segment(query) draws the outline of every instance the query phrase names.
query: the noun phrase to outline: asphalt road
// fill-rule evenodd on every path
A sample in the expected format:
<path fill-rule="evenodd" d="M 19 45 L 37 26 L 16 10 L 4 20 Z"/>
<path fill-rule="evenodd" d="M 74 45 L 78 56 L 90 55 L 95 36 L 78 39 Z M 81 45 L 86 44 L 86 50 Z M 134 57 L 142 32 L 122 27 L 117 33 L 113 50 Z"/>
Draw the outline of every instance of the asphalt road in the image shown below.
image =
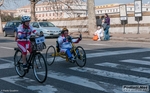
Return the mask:
<path fill-rule="evenodd" d="M 37 82 L 33 74 L 32 68 L 30 71 L 24 78 L 21 78 L 16 74 L 13 63 L 13 56 L 15 52 L 13 49 L 16 47 L 16 42 L 14 42 L 14 37 L 0 37 L 0 83 L 0 93 L 126 93 L 122 90 L 124 85 L 145 85 L 149 87 L 150 83 L 150 46 L 149 42 L 134 42 L 122 41 L 124 42 L 118 41 L 100 41 L 96 42 L 88 39 L 83 39 L 78 45 L 82 46 L 86 50 L 87 58 L 87 62 L 86 67 L 80 68 L 75 64 L 69 63 L 62 60 L 55 62 L 52 66 L 48 66 L 48 77 L 46 81 L 42 84 Z M 55 45 L 56 38 L 46 38 L 46 46 Z M 125 90 L 128 91 L 132 91 L 133 87 L 129 87 L 130 90 Z M 138 92 L 141 93 L 150 93 L 145 91 L 147 90 L 142 90 L 145 92 Z M 141 88 L 137 88 L 133 91 L 143 91 L 141 90 L 136 90 Z M 41 52 L 45 55 L 45 50 Z"/>

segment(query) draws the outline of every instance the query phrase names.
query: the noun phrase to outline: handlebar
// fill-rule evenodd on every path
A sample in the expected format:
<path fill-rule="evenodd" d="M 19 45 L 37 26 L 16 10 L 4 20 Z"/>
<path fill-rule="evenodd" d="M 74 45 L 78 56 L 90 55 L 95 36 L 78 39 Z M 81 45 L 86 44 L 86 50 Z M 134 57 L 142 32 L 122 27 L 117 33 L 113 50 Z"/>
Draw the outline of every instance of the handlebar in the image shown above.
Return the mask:
<path fill-rule="evenodd" d="M 80 32 L 79 38 L 82 40 L 82 34 Z"/>

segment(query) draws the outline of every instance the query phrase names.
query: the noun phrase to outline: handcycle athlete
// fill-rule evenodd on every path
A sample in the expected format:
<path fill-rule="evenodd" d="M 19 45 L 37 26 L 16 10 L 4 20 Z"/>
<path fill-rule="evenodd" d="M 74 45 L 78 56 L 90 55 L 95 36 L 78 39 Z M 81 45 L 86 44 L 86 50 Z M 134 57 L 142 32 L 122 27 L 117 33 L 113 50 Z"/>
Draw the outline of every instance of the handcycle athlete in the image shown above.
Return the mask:
<path fill-rule="evenodd" d="M 66 61 L 72 62 L 72 63 L 76 62 L 78 66 L 83 67 L 85 65 L 86 61 L 86 55 L 84 50 L 81 46 L 77 46 L 77 47 L 73 44 L 80 42 L 82 39 L 82 37 L 80 33 L 80 37 L 76 38 L 72 38 L 69 34 L 68 36 L 68 30 L 67 28 L 63 28 L 61 34 L 58 38 L 56 42 L 57 46 L 56 47 L 56 52 L 55 49 L 53 46 L 49 46 L 49 47 L 46 52 L 46 58 L 48 65 L 54 64 L 53 63 L 55 59 L 55 56 L 59 56 L 66 59 Z M 51 51 L 53 47 L 53 49 L 54 53 L 49 53 L 51 52 L 50 49 Z M 79 59 L 78 61 L 76 60 Z M 82 62 L 77 62 L 80 61 Z"/>

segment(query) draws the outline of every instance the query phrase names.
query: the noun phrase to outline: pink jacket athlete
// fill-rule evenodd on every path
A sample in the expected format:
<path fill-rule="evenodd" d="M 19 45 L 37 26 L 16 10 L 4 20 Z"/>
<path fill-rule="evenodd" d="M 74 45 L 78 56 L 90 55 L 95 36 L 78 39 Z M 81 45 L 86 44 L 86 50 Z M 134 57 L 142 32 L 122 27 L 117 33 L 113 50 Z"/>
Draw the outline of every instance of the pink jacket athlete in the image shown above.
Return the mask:
<path fill-rule="evenodd" d="M 30 53 L 31 51 L 31 46 L 29 38 L 30 38 L 31 34 L 32 33 L 37 34 L 35 30 L 33 30 L 33 27 L 29 24 L 31 19 L 30 18 L 29 16 L 23 16 L 21 19 L 22 23 L 23 24 L 19 25 L 17 33 L 17 44 L 20 49 L 22 52 L 23 66 L 24 69 L 27 69 L 26 61 L 27 49 Z"/>

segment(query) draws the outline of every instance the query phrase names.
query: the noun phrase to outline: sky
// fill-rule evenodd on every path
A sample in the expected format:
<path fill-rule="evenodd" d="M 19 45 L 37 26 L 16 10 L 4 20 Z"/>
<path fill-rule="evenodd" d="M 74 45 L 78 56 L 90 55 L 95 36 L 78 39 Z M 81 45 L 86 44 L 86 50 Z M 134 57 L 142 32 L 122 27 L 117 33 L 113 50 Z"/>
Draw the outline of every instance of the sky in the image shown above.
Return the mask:
<path fill-rule="evenodd" d="M 23 6 L 28 5 L 30 3 L 29 0 L 5 0 L 4 5 L 0 7 L 2 8 L 0 9 L 9 10 L 13 10 L 17 8 L 19 8 Z M 134 3 L 134 0 L 95 0 L 95 6 L 100 5 L 108 4 L 115 3 L 125 3 L 123 4 L 130 3 Z M 150 0 L 146 0 L 142 0 L 143 3 L 147 3 L 149 1 L 150 1 Z"/>

